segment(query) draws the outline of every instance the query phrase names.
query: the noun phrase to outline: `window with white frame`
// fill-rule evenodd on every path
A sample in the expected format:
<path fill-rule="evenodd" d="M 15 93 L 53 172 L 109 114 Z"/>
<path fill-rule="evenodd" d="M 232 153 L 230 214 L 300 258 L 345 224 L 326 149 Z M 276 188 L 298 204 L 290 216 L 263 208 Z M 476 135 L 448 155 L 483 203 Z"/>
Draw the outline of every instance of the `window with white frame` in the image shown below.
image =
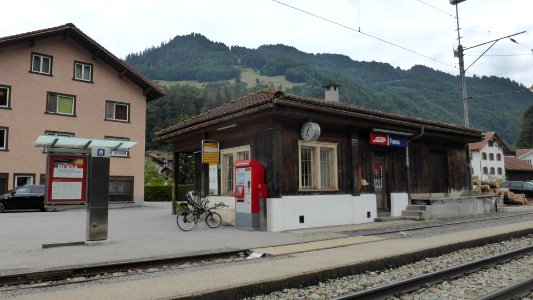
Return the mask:
<path fill-rule="evenodd" d="M 10 86 L 4 85 L 0 85 L 0 108 L 9 108 L 10 106 Z"/>
<path fill-rule="evenodd" d="M 496 154 L 496 157 L 497 161 L 501 161 L 501 154 L 497 153 L 499 154 Z"/>
<path fill-rule="evenodd" d="M 493 153 L 489 153 L 489 160 L 493 161 L 494 159 L 494 154 Z"/>
<path fill-rule="evenodd" d="M 482 152 L 482 160 L 487 160 L 487 154 L 484 152 Z"/>
<path fill-rule="evenodd" d="M 490 175 L 495 175 L 495 169 L 496 168 L 492 167 L 490 169 Z"/>
<path fill-rule="evenodd" d="M 250 150 L 250 145 L 233 148 L 224 149 L 220 150 L 221 170 L 221 194 L 232 194 L 234 190 L 234 175 L 233 171 L 234 161 L 241 160 L 246 160 L 251 159 Z"/>
<path fill-rule="evenodd" d="M 483 167 L 483 175 L 487 175 L 488 173 L 488 167 Z"/>
<path fill-rule="evenodd" d="M 8 128 L 6 127 L 0 127 L 0 150 L 8 150 Z"/>
<path fill-rule="evenodd" d="M 14 176 L 14 187 L 22 186 L 27 185 L 33 185 L 34 183 L 34 179 L 35 175 L 33 174 L 19 174 L 15 173 Z"/>
<path fill-rule="evenodd" d="M 111 101 L 106 101 L 106 120 L 121 121 L 122 121 L 129 122 L 130 106 L 128 103 L 123 103 Z"/>
<path fill-rule="evenodd" d="M 299 141 L 298 147 L 299 149 L 299 190 L 335 190 L 338 188 L 337 165 L 337 144 L 333 143 L 313 142 L 307 142 Z"/>
<path fill-rule="evenodd" d="M 49 92 L 48 95 L 47 100 L 46 113 L 75 116 L 76 101 L 76 97 L 72 95 L 67 95 Z"/>
<path fill-rule="evenodd" d="M 502 175 L 502 168 L 500 167 L 498 167 L 497 170 L 498 175 Z"/>
<path fill-rule="evenodd" d="M 85 63 L 81 62 L 74 62 L 74 79 L 77 80 L 83 81 L 92 82 L 92 68 L 93 68 L 92 64 Z"/>
<path fill-rule="evenodd" d="M 110 155 L 116 157 L 129 157 L 129 151 L 127 150 L 111 150 Z M 123 137 L 118 137 L 106 136 L 103 138 L 107 140 L 124 141 L 128 141 L 131 139 Z"/>
<path fill-rule="evenodd" d="M 52 56 L 36 53 L 32 53 L 31 72 L 36 73 L 48 75 L 52 75 L 52 63 L 53 59 Z"/>

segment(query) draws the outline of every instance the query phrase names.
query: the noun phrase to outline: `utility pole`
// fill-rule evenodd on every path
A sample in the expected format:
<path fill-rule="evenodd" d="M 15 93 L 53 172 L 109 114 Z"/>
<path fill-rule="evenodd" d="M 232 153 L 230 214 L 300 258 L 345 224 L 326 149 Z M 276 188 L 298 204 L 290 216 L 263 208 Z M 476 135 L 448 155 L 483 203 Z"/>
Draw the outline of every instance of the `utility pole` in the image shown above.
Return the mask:
<path fill-rule="evenodd" d="M 509 38 L 516 35 L 521 34 L 527 32 L 524 31 L 503 37 L 480 44 L 473 46 L 465 48 L 461 45 L 461 41 L 459 21 L 458 12 L 458 4 L 467 0 L 449 0 L 450 4 L 455 5 L 456 11 L 457 32 L 458 38 L 458 45 L 456 53 L 453 54 L 459 58 L 459 64 L 461 84 L 462 96 L 463 111 L 464 127 L 470 127 L 468 112 L 468 105 L 467 100 L 473 98 L 467 96 L 466 83 L 466 78 L 465 74 L 467 70 L 485 54 L 489 49 L 493 47 L 495 43 L 502 39 Z M 476 60 L 465 69 L 464 62 L 464 51 L 470 49 L 487 44 L 492 43 Z"/>

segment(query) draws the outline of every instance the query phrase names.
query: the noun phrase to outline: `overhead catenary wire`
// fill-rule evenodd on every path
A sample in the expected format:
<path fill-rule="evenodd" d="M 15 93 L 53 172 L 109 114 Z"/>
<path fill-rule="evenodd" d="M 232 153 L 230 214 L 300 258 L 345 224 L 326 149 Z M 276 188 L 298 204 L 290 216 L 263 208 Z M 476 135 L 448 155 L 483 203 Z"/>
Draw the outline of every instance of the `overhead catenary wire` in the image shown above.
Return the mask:
<path fill-rule="evenodd" d="M 282 2 L 277 0 L 272 0 L 272 1 L 303 13 L 344 28 L 358 33 L 377 40 L 395 47 L 399 48 L 403 50 L 425 58 L 456 69 L 456 66 L 431 57 L 418 52 L 408 48 L 386 40 L 382 38 L 366 33 L 362 31 L 340 23 L 323 17 L 304 10 Z"/>
<path fill-rule="evenodd" d="M 272 1 L 284 6 L 288 7 L 292 9 L 319 19 L 355 32 L 371 38 L 375 39 L 379 41 L 401 49 L 414 54 L 431 60 L 450 67 L 457 69 L 456 66 L 439 60 L 428 56 L 403 46 L 394 43 L 373 35 L 364 32 L 359 29 L 356 29 L 338 22 L 326 18 L 307 11 L 293 6 L 277 0 L 272 0 Z M 506 88 L 512 88 L 504 85 L 502 83 L 494 81 L 489 76 L 484 76 L 490 81 L 492 81 Z M 470 74 L 476 76 L 481 76 L 474 73 L 468 71 L 466 72 Z M 518 90 L 513 90 L 512 92 L 521 92 Z M 509 93 L 508 91 L 503 93 Z"/>

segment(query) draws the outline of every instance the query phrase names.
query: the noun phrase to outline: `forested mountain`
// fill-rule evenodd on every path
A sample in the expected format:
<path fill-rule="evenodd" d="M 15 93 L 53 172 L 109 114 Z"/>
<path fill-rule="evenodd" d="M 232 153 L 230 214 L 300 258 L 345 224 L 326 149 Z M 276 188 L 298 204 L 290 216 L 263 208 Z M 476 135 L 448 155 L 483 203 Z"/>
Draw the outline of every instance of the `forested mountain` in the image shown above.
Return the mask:
<path fill-rule="evenodd" d="M 291 93 L 320 98 L 324 95 L 322 84 L 334 82 L 340 85 L 340 101 L 376 109 L 459 124 L 463 124 L 460 82 L 458 77 L 419 64 L 406 71 L 386 63 L 354 61 L 349 56 L 334 54 L 312 54 L 302 52 L 293 47 L 284 45 L 265 45 L 252 49 L 236 46 L 229 47 L 222 43 L 211 41 L 199 33 L 176 37 L 170 41 L 135 54 L 128 55 L 125 61 L 153 80 L 170 81 L 180 85 L 169 87 L 166 97 L 149 103 L 147 118 L 147 147 L 158 148 L 151 140 L 153 132 L 205 110 L 266 86 L 282 89 Z M 518 139 L 522 115 L 533 103 L 533 93 L 523 85 L 505 78 L 485 77 L 467 77 L 467 94 L 473 98 L 469 102 L 469 116 L 471 126 L 486 131 L 496 131 L 514 148 Z M 243 70 L 253 69 L 257 75 L 255 81 L 244 83 Z M 269 83 L 265 76 L 285 78 L 285 85 Z M 183 86 L 183 80 L 205 83 L 197 86 Z"/>

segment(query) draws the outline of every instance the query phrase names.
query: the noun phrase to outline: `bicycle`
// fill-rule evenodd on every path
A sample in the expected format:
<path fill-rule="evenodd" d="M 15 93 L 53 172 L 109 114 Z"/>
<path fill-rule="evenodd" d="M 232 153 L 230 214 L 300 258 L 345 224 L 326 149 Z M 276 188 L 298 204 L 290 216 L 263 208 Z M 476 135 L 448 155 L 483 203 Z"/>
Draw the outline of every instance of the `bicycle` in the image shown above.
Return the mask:
<path fill-rule="evenodd" d="M 210 210 L 215 209 L 222 207 L 228 207 L 222 202 L 216 204 L 212 207 L 208 207 L 207 205 L 209 202 L 207 199 L 199 204 L 193 200 L 194 191 L 189 191 L 186 195 L 186 200 L 190 208 L 182 211 L 177 215 L 177 224 L 179 228 L 183 231 L 189 231 L 197 226 L 198 221 L 201 219 L 202 215 L 206 214 L 205 219 L 207 226 L 211 228 L 215 228 L 219 227 L 222 222 L 222 217 L 217 213 Z"/>

